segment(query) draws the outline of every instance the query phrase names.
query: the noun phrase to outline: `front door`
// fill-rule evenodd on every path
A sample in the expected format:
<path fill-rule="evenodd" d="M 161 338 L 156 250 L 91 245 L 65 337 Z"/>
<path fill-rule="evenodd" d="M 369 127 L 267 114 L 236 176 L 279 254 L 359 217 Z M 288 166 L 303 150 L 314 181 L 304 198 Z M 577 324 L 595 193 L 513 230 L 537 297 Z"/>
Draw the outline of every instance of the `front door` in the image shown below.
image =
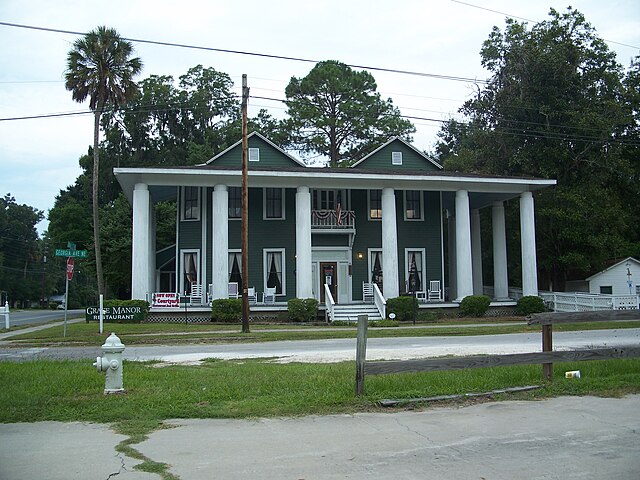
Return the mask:
<path fill-rule="evenodd" d="M 325 290 L 324 285 L 327 284 L 335 303 L 338 303 L 338 298 L 337 294 L 338 290 L 337 273 L 337 262 L 320 262 L 320 303 L 325 303 Z"/>

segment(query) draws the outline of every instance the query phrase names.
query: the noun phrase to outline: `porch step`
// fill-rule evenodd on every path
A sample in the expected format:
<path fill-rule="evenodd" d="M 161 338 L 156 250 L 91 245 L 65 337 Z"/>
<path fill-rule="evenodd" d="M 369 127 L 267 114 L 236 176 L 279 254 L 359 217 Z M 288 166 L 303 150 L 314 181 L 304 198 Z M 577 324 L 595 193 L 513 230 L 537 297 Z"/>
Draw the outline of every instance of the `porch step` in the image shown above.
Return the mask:
<path fill-rule="evenodd" d="M 334 315 L 331 321 L 342 321 L 357 322 L 358 316 L 367 314 L 369 321 L 378 321 L 382 319 L 378 310 L 374 304 L 350 304 L 348 305 L 334 305 Z"/>

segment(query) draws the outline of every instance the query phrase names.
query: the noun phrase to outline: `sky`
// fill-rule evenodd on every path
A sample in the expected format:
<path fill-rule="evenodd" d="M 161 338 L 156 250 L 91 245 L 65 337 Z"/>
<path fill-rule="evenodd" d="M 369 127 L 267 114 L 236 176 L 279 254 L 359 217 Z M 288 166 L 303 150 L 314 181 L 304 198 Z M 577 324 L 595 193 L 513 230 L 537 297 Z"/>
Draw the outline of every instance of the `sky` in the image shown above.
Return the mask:
<path fill-rule="evenodd" d="M 317 60 L 335 59 L 348 64 L 483 80 L 489 76 L 480 63 L 480 48 L 495 25 L 503 29 L 507 15 L 531 24 L 547 19 L 550 7 L 564 12 L 568 4 L 582 12 L 618 57 L 618 62 L 627 67 L 632 57 L 640 54 L 640 3 L 636 0 L 535 1 L 525 0 L 316 0 L 312 2 L 285 0 L 257 1 L 183 0 L 179 2 L 163 0 L 0 0 L 0 22 L 84 33 L 102 25 L 114 28 L 124 37 L 238 51 Z M 46 217 L 59 191 L 74 183 L 81 171 L 77 161 L 94 141 L 92 115 L 11 120 L 15 118 L 72 112 L 88 112 L 88 102 L 77 104 L 65 89 L 63 80 L 67 54 L 78 35 L 0 25 L 0 195 L 11 194 L 18 204 L 26 204 L 43 211 L 46 219 L 37 226 L 41 234 L 47 227 Z M 292 76 L 303 77 L 313 68 L 313 63 L 229 53 L 134 43 L 135 53 L 144 64 L 139 80 L 154 74 L 178 77 L 199 64 L 229 74 L 235 84 L 234 92 L 240 95 L 241 75 L 247 73 L 251 96 L 284 99 L 284 89 Z M 477 83 L 373 71 L 381 96 L 391 98 L 402 114 L 429 120 L 412 120 L 417 128 L 413 144 L 418 150 L 433 150 L 442 121 L 456 116 L 458 108 L 479 88 Z M 249 116 L 255 115 L 262 107 L 278 118 L 285 116 L 284 104 L 273 100 L 249 99 Z"/>

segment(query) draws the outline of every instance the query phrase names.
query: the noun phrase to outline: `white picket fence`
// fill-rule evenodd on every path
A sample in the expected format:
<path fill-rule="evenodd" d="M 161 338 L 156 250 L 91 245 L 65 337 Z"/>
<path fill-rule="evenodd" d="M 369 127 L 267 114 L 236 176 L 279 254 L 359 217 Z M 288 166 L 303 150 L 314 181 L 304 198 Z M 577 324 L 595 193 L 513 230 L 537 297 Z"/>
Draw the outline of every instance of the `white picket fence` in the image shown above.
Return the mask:
<path fill-rule="evenodd" d="M 594 294 L 570 292 L 565 293 L 551 292 L 540 292 L 538 296 L 542 297 L 549 309 L 556 312 L 577 312 L 638 309 L 639 299 L 638 295 L 616 295 Z"/>

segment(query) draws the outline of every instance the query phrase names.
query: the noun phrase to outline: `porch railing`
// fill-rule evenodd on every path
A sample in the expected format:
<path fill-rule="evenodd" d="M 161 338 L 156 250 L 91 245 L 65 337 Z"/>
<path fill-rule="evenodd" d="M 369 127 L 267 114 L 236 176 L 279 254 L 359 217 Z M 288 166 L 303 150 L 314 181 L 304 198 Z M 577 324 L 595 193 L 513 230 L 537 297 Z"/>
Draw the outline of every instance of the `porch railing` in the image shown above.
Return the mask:
<path fill-rule="evenodd" d="M 577 312 L 596 311 L 617 310 L 638 309 L 639 300 L 638 295 L 612 295 L 577 293 L 566 293 L 546 292 L 540 294 L 550 310 L 557 312 Z"/>
<path fill-rule="evenodd" d="M 312 210 L 311 225 L 312 229 L 333 229 L 337 230 L 346 229 L 355 229 L 355 215 L 354 211 L 322 210 Z"/>
<path fill-rule="evenodd" d="M 374 302 L 379 312 L 382 319 L 386 319 L 386 300 L 382 294 L 377 284 L 373 282 L 374 296 Z"/>
<path fill-rule="evenodd" d="M 331 291 L 328 284 L 324 284 L 325 300 L 325 307 L 326 305 L 325 314 L 325 320 L 329 323 L 333 321 L 334 315 L 334 310 L 335 302 L 332 296 Z"/>

